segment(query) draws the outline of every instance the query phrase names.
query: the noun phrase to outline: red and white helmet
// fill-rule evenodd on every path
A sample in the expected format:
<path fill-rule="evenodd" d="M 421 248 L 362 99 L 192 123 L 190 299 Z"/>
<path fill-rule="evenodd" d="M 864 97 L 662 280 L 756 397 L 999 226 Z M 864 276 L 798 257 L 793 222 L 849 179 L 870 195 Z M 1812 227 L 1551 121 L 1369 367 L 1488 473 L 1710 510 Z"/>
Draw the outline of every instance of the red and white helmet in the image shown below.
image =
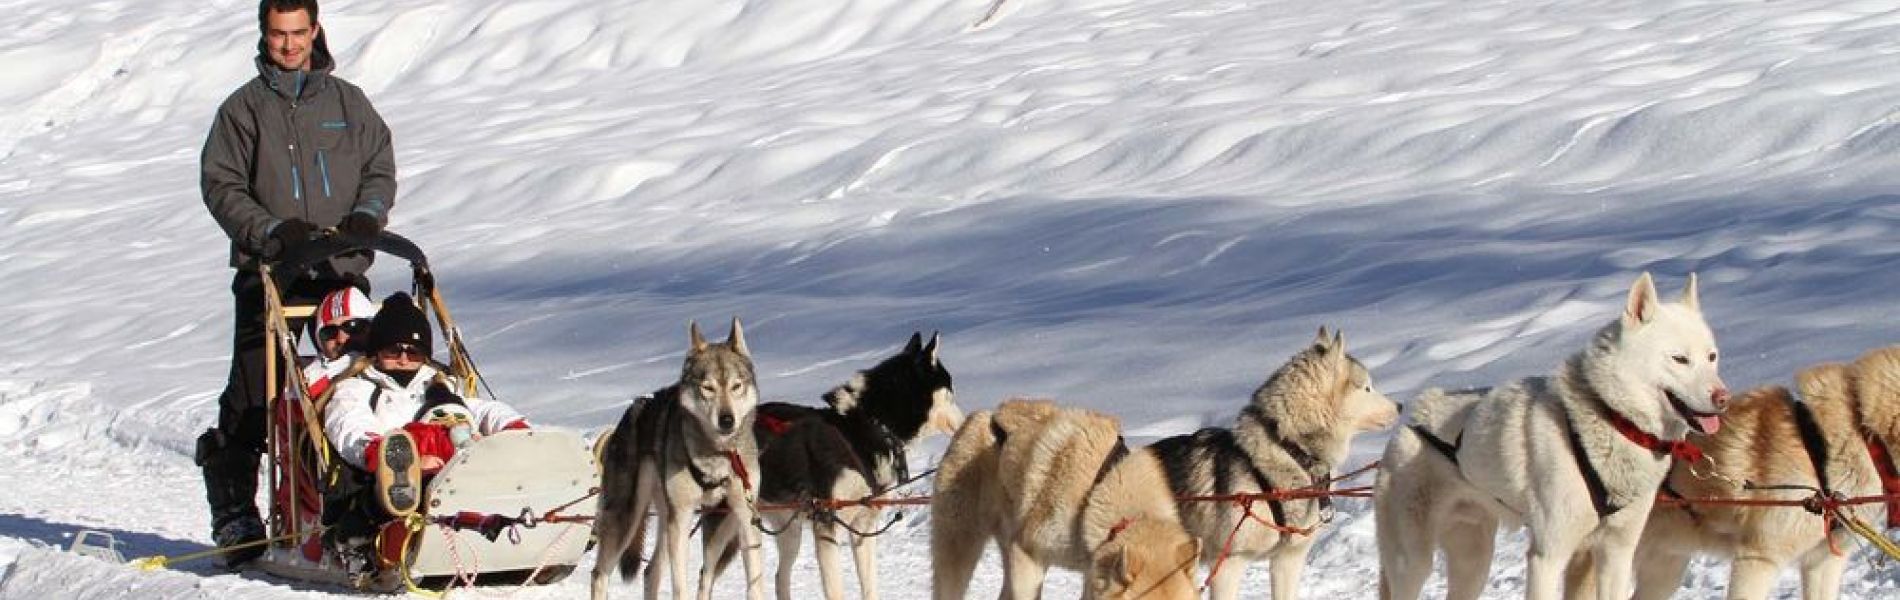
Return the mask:
<path fill-rule="evenodd" d="M 315 316 L 317 328 L 337 326 L 352 320 L 373 318 L 377 309 L 367 296 L 358 288 L 353 286 L 345 286 L 327 294 L 318 305 Z"/>

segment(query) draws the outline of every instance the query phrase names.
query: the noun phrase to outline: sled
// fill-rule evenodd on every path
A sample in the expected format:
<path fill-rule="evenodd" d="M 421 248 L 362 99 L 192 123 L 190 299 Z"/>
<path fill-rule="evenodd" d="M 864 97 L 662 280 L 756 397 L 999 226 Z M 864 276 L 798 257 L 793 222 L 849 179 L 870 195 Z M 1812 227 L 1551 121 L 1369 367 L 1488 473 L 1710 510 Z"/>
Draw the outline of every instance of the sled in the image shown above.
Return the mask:
<path fill-rule="evenodd" d="M 449 356 L 437 368 L 455 378 L 464 397 L 477 397 L 480 376 L 441 297 L 422 251 L 404 237 L 388 232 L 368 245 L 333 235 L 312 241 L 304 253 L 259 267 L 265 283 L 266 352 L 283 360 L 266 362 L 265 375 L 270 424 L 267 439 L 269 548 L 254 564 L 263 571 L 286 579 L 341 585 L 378 593 L 449 585 L 548 584 L 568 576 L 590 543 L 600 465 L 590 446 L 576 433 L 544 429 L 505 431 L 478 439 L 461 448 L 428 483 L 416 516 L 384 525 L 375 543 L 382 566 L 373 577 L 352 574 L 322 540 L 324 495 L 353 474 L 330 447 L 321 427 L 328 395 L 312 392 L 300 368 L 278 368 L 307 362 L 297 351 L 299 332 L 292 321 L 310 318 L 316 307 L 284 305 L 279 274 L 301 274 L 322 261 L 342 253 L 369 250 L 406 260 L 412 268 L 413 295 L 434 321 Z"/>

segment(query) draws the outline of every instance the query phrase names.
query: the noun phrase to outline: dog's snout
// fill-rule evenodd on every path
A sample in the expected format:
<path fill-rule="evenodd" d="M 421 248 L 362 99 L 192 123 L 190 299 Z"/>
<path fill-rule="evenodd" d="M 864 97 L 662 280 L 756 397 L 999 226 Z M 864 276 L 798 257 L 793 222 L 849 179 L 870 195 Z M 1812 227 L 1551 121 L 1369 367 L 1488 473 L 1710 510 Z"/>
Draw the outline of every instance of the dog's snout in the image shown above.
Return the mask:
<path fill-rule="evenodd" d="M 729 432 L 733 430 L 736 420 L 733 414 L 729 412 L 723 412 L 719 414 L 717 423 L 719 428 L 725 432 Z"/>
<path fill-rule="evenodd" d="M 1717 410 L 1725 409 L 1730 401 L 1730 391 L 1725 387 L 1718 387 L 1713 390 L 1710 399 L 1712 404 Z"/>

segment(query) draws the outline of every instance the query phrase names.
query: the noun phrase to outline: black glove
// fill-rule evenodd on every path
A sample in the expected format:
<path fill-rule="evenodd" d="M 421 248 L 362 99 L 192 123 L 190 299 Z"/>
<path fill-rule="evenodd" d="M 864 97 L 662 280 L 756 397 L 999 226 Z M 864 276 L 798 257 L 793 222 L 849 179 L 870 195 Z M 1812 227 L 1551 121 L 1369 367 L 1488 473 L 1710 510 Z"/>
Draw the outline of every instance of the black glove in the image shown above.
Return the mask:
<path fill-rule="evenodd" d="M 272 229 L 265 251 L 267 257 L 273 259 L 281 259 L 295 254 L 306 244 L 310 241 L 311 236 L 316 230 L 312 224 L 301 219 L 291 218 L 281 222 Z"/>
<path fill-rule="evenodd" d="M 352 212 L 342 219 L 338 226 L 339 231 L 347 236 L 365 241 L 371 241 L 377 239 L 382 230 L 382 225 L 378 217 L 362 212 Z"/>

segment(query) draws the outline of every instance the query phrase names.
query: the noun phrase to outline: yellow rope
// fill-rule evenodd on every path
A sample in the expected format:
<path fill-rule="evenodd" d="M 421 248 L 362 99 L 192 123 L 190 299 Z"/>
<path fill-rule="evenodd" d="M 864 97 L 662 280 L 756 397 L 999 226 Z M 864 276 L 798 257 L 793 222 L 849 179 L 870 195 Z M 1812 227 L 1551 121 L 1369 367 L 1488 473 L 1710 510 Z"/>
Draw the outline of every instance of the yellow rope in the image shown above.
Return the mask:
<path fill-rule="evenodd" d="M 163 569 L 174 563 L 180 563 L 228 553 L 241 549 L 283 541 L 321 532 L 323 527 L 312 530 L 290 533 L 271 538 L 261 539 L 225 547 L 218 547 L 207 550 L 172 556 L 157 555 L 132 559 L 129 564 L 143 571 L 153 571 Z"/>
<path fill-rule="evenodd" d="M 448 589 L 439 592 L 420 587 L 410 576 L 410 549 L 415 547 L 420 533 L 424 531 L 427 525 L 426 519 L 421 514 L 411 514 L 403 519 L 408 532 L 398 556 L 398 562 L 394 567 L 399 571 L 402 580 L 408 593 L 426 598 L 439 599 L 446 596 Z M 382 556 L 381 547 L 381 536 L 378 536 L 378 556 Z"/>
<path fill-rule="evenodd" d="M 1878 530 L 1861 520 L 1851 513 L 1844 511 L 1839 514 L 1841 519 L 1853 531 L 1861 536 L 1887 556 L 1894 559 L 1900 559 L 1900 547 Z"/>

